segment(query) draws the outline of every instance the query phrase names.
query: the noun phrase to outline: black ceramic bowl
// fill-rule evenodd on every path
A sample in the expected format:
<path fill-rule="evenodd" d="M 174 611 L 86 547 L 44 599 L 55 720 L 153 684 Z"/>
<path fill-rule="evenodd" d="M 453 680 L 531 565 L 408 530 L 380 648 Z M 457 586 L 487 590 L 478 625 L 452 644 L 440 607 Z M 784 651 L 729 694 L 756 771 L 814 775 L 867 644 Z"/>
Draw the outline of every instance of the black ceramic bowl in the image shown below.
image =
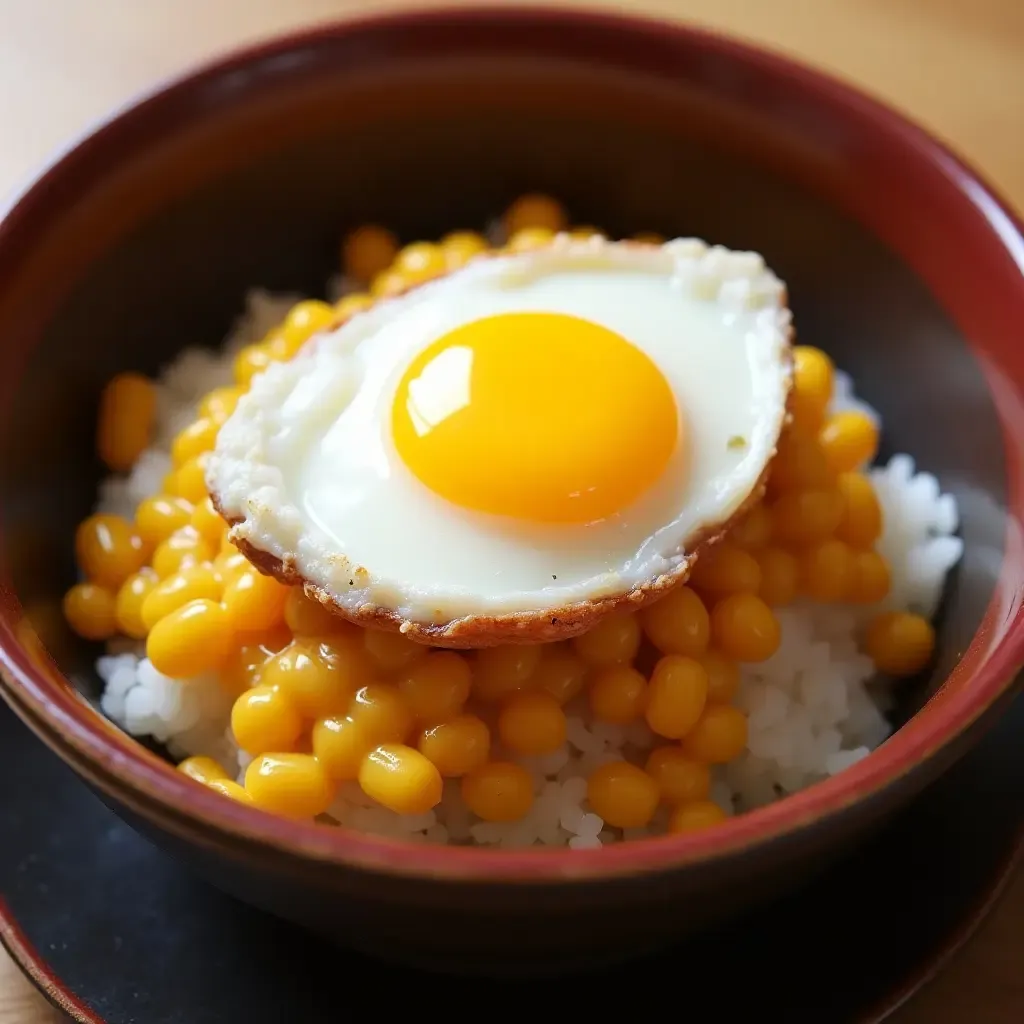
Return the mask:
<path fill-rule="evenodd" d="M 229 892 L 364 948 L 446 964 L 503 966 L 533 959 L 551 963 L 629 949 L 707 923 L 793 884 L 845 850 L 951 764 L 1007 703 L 1022 652 L 1024 382 L 1022 240 L 1016 224 L 987 187 L 941 146 L 883 107 L 816 73 L 739 44 L 680 27 L 604 15 L 498 8 L 400 15 L 321 29 L 252 49 L 200 70 L 126 110 L 73 148 L 44 174 L 0 223 L 0 357 L 4 598 L 0 632 L 5 696 L 23 718 L 130 821 Z M 899 732 L 874 754 L 839 776 L 706 834 L 669 837 L 594 851 L 428 849 L 272 818 L 194 786 L 98 716 L 92 650 L 71 640 L 60 628 L 56 602 L 73 577 L 71 540 L 76 523 L 89 511 L 101 469 L 92 453 L 97 397 L 107 379 L 124 369 L 154 373 L 180 346 L 219 342 L 251 285 L 316 293 L 335 269 L 342 232 L 371 219 L 414 239 L 482 223 L 527 189 L 563 198 L 575 219 L 618 235 L 649 229 L 760 251 L 788 284 L 800 337 L 829 351 L 884 416 L 887 446 L 912 453 L 960 500 L 966 555 L 947 596 L 934 676 L 902 694 Z M 20 609 L 33 609 L 35 634 Z"/>

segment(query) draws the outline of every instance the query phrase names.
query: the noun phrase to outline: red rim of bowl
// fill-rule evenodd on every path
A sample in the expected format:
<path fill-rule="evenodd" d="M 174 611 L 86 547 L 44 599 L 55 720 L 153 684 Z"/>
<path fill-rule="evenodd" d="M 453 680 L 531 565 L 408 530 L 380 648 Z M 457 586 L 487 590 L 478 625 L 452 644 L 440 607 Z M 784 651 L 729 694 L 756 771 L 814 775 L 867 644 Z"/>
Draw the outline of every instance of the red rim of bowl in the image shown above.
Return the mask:
<path fill-rule="evenodd" d="M 780 838 L 878 793 L 947 746 L 1008 691 L 1024 660 L 1024 619 L 1019 596 L 1010 609 L 998 607 L 998 592 L 1013 591 L 1007 584 L 1008 558 L 1004 555 L 1000 583 L 974 639 L 951 676 L 971 681 L 943 695 L 941 713 L 918 715 L 881 748 L 841 773 L 768 806 L 733 818 L 707 832 L 614 844 L 598 850 L 532 849 L 519 851 L 483 850 L 470 847 L 416 845 L 304 822 L 290 822 L 234 802 L 196 785 L 89 707 L 57 671 L 47 673 L 34 664 L 15 629 L 21 612 L 9 584 L 5 584 L 5 615 L 0 624 L 0 661 L 19 711 L 56 745 L 64 744 L 105 778 L 104 788 L 139 791 L 174 816 L 183 816 L 219 832 L 289 854 L 403 876 L 472 882 L 503 881 L 560 882 L 646 873 L 723 857 Z M 503 7 L 499 8 L 442 8 L 418 12 L 400 11 L 317 26 L 248 46 L 180 75 L 118 111 L 62 153 L 6 211 L 0 221 L 0 247 L 9 231 L 8 221 L 24 211 L 59 176 L 64 159 L 77 150 L 99 146 L 117 122 L 144 117 L 149 105 L 257 61 L 324 39 L 395 27 L 428 28 L 447 21 L 476 26 L 517 20 L 556 29 L 589 28 L 629 32 L 633 37 L 674 35 L 701 49 L 788 80 L 851 120 L 862 122 L 912 160 L 931 165 L 973 210 L 993 245 L 1024 271 L 1024 230 L 1005 204 L 981 178 L 945 146 L 887 106 L 828 75 L 746 43 L 687 25 L 646 18 L 575 10 Z M 1024 405 L 1015 390 L 983 359 L 987 380 L 1018 412 Z M 1010 507 L 1021 506 L 1021 483 L 1009 467 Z M 992 651 L 983 651 L 980 636 L 1001 633 Z M 1019 545 L 1012 516 L 1008 526 L 1007 544 Z M 1024 382 L 1024 349 L 1018 379 Z"/>

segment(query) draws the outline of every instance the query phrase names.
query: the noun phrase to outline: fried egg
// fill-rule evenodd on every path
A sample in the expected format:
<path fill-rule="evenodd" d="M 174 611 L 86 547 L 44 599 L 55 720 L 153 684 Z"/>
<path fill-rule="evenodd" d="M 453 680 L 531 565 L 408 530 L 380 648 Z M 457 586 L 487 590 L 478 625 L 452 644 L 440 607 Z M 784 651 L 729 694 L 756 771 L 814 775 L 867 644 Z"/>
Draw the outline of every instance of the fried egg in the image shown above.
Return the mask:
<path fill-rule="evenodd" d="M 498 642 L 551 640 L 574 635 L 617 608 L 637 608 L 686 578 L 694 556 L 759 495 L 784 422 L 791 376 L 790 319 L 784 287 L 757 256 L 681 239 L 658 246 L 560 237 L 544 251 L 487 257 L 376 306 L 308 342 L 296 357 L 259 375 L 221 430 L 206 478 L 215 503 L 232 526 L 231 537 L 260 568 L 305 589 L 348 619 L 400 629 L 414 639 L 443 646 L 484 646 Z"/>

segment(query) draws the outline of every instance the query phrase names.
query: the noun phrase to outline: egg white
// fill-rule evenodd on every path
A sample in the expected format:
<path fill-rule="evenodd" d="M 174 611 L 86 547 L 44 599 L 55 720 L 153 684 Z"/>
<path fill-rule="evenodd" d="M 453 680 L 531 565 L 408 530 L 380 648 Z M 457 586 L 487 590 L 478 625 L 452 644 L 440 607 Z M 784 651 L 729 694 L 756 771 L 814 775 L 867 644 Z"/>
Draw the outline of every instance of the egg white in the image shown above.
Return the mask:
<path fill-rule="evenodd" d="M 790 377 L 790 317 L 783 285 L 756 254 L 732 252 L 694 240 L 677 240 L 660 247 L 562 237 L 540 252 L 480 259 L 444 278 L 377 305 L 310 343 L 290 362 L 274 365 L 258 377 L 220 432 L 207 482 L 237 541 L 282 563 L 287 572 L 312 584 L 344 614 L 359 617 L 380 608 L 402 623 L 441 624 L 474 617 L 537 615 L 625 593 L 677 571 L 698 542 L 717 532 L 740 510 L 759 486 L 785 420 Z M 516 310 L 574 314 L 615 331 L 653 358 L 676 395 L 686 436 L 659 482 L 628 509 L 587 526 L 531 524 L 469 511 L 440 499 L 412 475 L 393 446 L 390 431 L 392 402 L 398 382 L 411 360 L 428 345 L 456 327 L 479 318 Z"/>

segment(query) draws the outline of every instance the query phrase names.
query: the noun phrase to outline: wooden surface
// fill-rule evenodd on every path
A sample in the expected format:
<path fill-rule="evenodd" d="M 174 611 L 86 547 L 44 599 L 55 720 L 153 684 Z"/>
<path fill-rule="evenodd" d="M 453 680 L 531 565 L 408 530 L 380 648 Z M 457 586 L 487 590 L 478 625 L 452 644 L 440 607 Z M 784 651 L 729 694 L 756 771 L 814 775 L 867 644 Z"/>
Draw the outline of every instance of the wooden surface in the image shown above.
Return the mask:
<path fill-rule="evenodd" d="M 631 0 L 630 8 L 665 16 L 682 17 L 755 40 L 827 68 L 901 108 L 945 138 L 975 162 L 1019 208 L 1024 205 L 1024 0 Z M 379 0 L 34 0 L 0 0 L 0 196 L 22 184 L 39 162 L 98 117 L 125 101 L 132 93 L 211 54 L 286 28 L 354 12 L 413 5 Z M 896 1024 L 1017 1024 L 1024 1019 L 1024 881 L 1022 875 L 978 935 L 940 977 L 895 1016 Z M 57 1019 L 0 952 L 0 1024 L 49 1024 Z"/>

